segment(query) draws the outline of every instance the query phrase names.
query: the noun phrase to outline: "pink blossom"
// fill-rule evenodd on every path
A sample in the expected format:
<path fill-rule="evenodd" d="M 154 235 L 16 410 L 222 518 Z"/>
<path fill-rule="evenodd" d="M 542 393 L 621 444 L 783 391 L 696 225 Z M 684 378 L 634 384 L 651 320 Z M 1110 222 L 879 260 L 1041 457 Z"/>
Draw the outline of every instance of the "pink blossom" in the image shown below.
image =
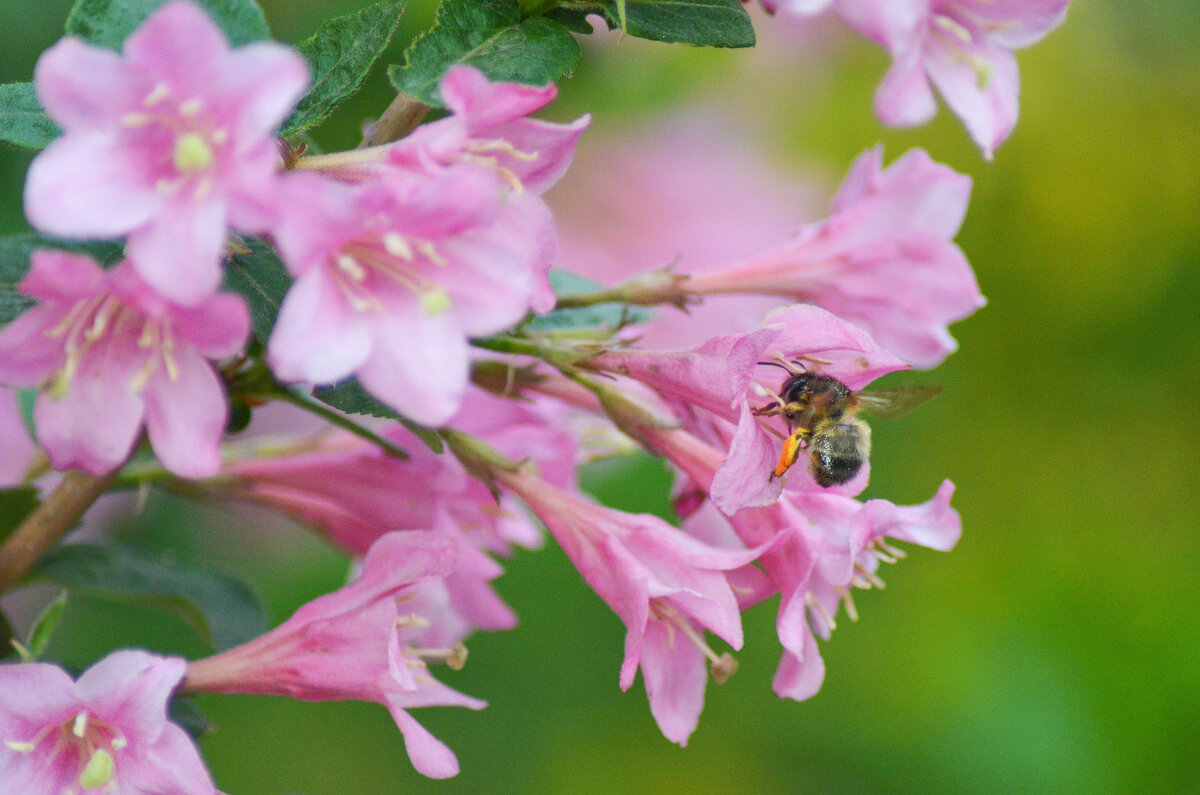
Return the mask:
<path fill-rule="evenodd" d="M 517 83 L 492 83 L 476 68 L 460 65 L 448 71 L 439 86 L 440 93 L 452 115 L 421 127 L 388 149 L 388 159 L 393 164 L 410 168 L 436 168 L 467 162 L 493 169 L 518 194 L 528 190 L 540 194 L 553 186 L 569 167 L 579 139 L 591 120 L 587 114 L 567 125 L 526 118 L 552 101 L 557 93 L 555 86 L 535 87 Z"/>
<path fill-rule="evenodd" d="M 407 461 L 387 455 L 377 447 L 349 434 L 328 433 L 311 442 L 297 442 L 295 453 L 253 456 L 227 463 L 220 478 L 209 484 L 219 494 L 262 504 L 319 528 L 333 543 L 355 554 L 363 554 L 381 535 L 393 530 L 430 529 L 436 525 L 456 528 L 479 549 L 507 556 L 513 544 L 534 548 L 542 544 L 542 531 L 512 495 L 502 495 L 498 502 L 483 484 L 470 477 L 453 455 L 436 455 L 404 427 L 393 423 L 379 432 L 411 455 Z M 552 483 L 566 489 L 574 489 L 576 445 L 573 437 L 557 422 L 563 413 L 554 406 L 498 397 L 469 386 L 465 408 L 450 420 L 454 426 L 484 439 L 510 457 L 537 467 Z"/>
<path fill-rule="evenodd" d="M 1013 49 L 1032 45 L 1060 24 L 1065 16 L 1068 0 L 833 0 L 832 5 L 851 26 L 889 51 L 893 63 L 878 90 L 875 111 L 883 123 L 895 126 L 910 126 L 925 123 L 937 112 L 930 81 L 935 85 L 952 111 L 962 120 L 971 136 L 987 158 L 1012 132 L 1018 109 L 1018 71 Z M 805 15 L 819 12 L 832 3 L 807 0 L 787 0 L 770 4 L 787 13 Z"/>
<path fill-rule="evenodd" d="M 0 389 L 0 452 L 0 489 L 20 485 L 24 481 L 37 449 L 29 435 L 16 394 L 12 390 Z"/>
<path fill-rule="evenodd" d="M 249 334 L 249 317 L 241 297 L 217 294 L 190 308 L 168 302 L 142 281 L 126 261 L 106 272 L 88 257 L 41 249 L 33 254 L 31 269 L 18 290 L 42 301 L 0 331 L 0 382 L 20 387 L 40 386 L 34 414 L 39 441 L 57 469 L 78 468 L 100 475 L 126 460 L 143 425 L 159 458 L 168 469 L 186 478 L 213 475 L 220 466 L 219 447 L 229 410 L 222 382 L 209 360 L 230 357 L 240 350 Z"/>
<path fill-rule="evenodd" d="M 870 331 L 881 345 L 917 367 L 935 367 L 957 347 L 946 326 L 974 312 L 985 303 L 970 267 L 960 249 L 951 242 L 962 224 L 971 185 L 969 178 L 932 161 L 923 150 L 913 150 L 883 170 L 881 149 L 877 147 L 858 158 L 833 202 L 831 215 L 825 221 L 805 226 L 790 240 L 732 265 L 693 275 L 684 284 L 684 290 L 702 295 L 761 294 L 814 303 Z"/>
<path fill-rule="evenodd" d="M 486 703 L 462 695 L 431 678 L 423 658 L 449 655 L 450 651 L 414 648 L 410 645 L 437 617 L 418 614 L 412 609 L 425 585 L 452 574 L 458 562 L 455 542 L 429 532 L 397 532 L 383 536 L 367 553 L 360 576 L 339 590 L 304 605 L 283 624 L 244 645 L 188 665 L 185 687 L 194 692 L 251 693 L 279 695 L 313 701 L 358 699 L 385 704 L 402 733 L 414 767 L 424 775 L 440 779 L 458 774 L 456 755 L 408 715 L 407 709 L 429 706 L 462 706 L 480 710 Z"/>
<path fill-rule="evenodd" d="M 768 404 L 786 376 L 778 368 L 761 366 L 759 362 L 809 360 L 811 369 L 840 380 L 852 390 L 859 390 L 875 378 L 905 367 L 904 363 L 879 346 L 864 331 L 815 306 L 801 304 L 776 309 L 765 317 L 760 328 L 752 333 L 714 338 L 700 348 L 682 351 L 629 350 L 608 352 L 587 361 L 589 365 L 633 377 L 678 404 L 703 410 L 713 416 L 701 422 L 701 430 L 716 446 L 729 451 L 715 478 L 710 495 L 719 508 L 729 515 L 747 507 L 767 505 L 778 498 L 784 481 L 770 477 L 786 432 L 779 419 L 754 415 L 753 410 Z M 859 475 L 835 491 L 856 494 L 866 486 L 866 467 Z M 804 488 L 819 489 L 809 473 L 803 471 L 798 480 Z M 786 477 L 795 480 L 799 466 Z"/>
<path fill-rule="evenodd" d="M 25 209 L 32 224 L 49 234 L 86 238 L 128 237 L 127 252 L 139 274 L 165 297 L 183 304 L 197 304 L 218 288 L 227 226 L 246 232 L 265 231 L 279 159 L 272 133 L 306 86 L 308 70 L 301 56 L 276 43 L 257 43 L 231 51 L 220 30 L 198 6 L 187 2 L 170 2 L 154 13 L 126 41 L 121 55 L 69 36 L 50 48 L 39 60 L 34 77 L 39 100 L 65 132 L 32 163 L 26 186 Z"/>
<path fill-rule="evenodd" d="M 277 375 L 286 380 L 332 383 L 354 373 L 368 391 L 401 413 L 425 425 L 443 425 L 458 409 L 468 380 L 468 337 L 489 335 L 513 326 L 536 303 L 548 266 L 543 243 L 552 230 L 550 219 L 533 206 L 503 199 L 490 172 L 471 165 L 457 165 L 430 177 L 397 176 L 352 187 L 313 175 L 297 174 L 287 181 L 276 236 L 280 252 L 297 281 L 286 296 L 269 343 L 270 360 Z"/>
<path fill-rule="evenodd" d="M 185 672 L 185 660 L 178 658 L 161 658 L 139 651 L 118 651 L 99 661 L 74 682 L 63 669 L 50 664 L 32 663 L 0 666 L 0 790 L 13 793 L 111 792 L 168 795 L 210 795 L 216 791 L 196 748 L 184 730 L 167 719 L 167 702 Z"/>
<path fill-rule="evenodd" d="M 522 498 L 544 523 L 587 582 L 626 624 L 625 656 L 620 675 L 621 689 L 629 689 L 639 666 L 642 670 L 653 715 L 666 738 L 684 745 L 697 724 L 702 705 L 706 680 L 702 666 L 706 657 L 712 661 L 714 678 L 731 674 L 731 657 L 719 658 L 702 639 L 702 630 L 712 631 L 738 650 L 743 642 L 737 601 L 723 572 L 749 564 L 763 549 L 718 549 L 698 542 L 652 515 L 633 515 L 591 504 L 526 473 L 497 470 L 494 475 L 507 488 Z"/>

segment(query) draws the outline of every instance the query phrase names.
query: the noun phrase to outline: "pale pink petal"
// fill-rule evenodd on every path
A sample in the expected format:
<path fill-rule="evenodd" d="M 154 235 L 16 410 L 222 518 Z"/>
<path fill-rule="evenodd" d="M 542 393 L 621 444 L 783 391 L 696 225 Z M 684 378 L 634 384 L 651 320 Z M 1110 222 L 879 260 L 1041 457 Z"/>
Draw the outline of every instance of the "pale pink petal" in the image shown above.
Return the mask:
<path fill-rule="evenodd" d="M 1069 0 L 956 0 L 955 5 L 960 12 L 971 16 L 987 29 L 989 37 L 1005 47 L 1016 49 L 1034 44 L 1061 23 L 1065 16 Z"/>
<path fill-rule="evenodd" d="M 885 500 L 870 500 L 863 506 L 864 518 L 869 526 L 872 537 L 890 537 L 943 551 L 951 550 L 961 537 L 961 517 L 949 504 L 955 488 L 953 483 L 947 480 L 942 483 L 934 497 L 924 504 L 912 506 L 896 506 Z"/>
<path fill-rule="evenodd" d="M 25 213 L 31 224 L 46 233 L 70 237 L 110 238 L 120 236 L 145 224 L 162 205 L 162 198 L 154 189 L 154 178 L 136 151 L 122 145 L 116 133 L 108 129 L 100 131 L 72 133 L 54 141 L 33 160 L 27 175 L 24 197 Z"/>
<path fill-rule="evenodd" d="M 729 454 L 714 477 L 710 496 L 716 506 L 728 516 L 745 508 L 769 505 L 777 500 L 783 488 L 783 480 L 779 478 L 768 479 L 780 452 L 771 437 L 760 427 L 751 412 L 749 405 L 743 405 L 737 428 L 730 446 Z"/>
<path fill-rule="evenodd" d="M 168 469 L 181 477 L 199 478 L 215 474 L 220 468 L 219 446 L 228 416 L 228 401 L 221 383 L 209 362 L 193 348 L 185 347 L 175 351 L 176 372 L 173 376 L 158 369 L 144 389 L 146 430 L 156 454 Z"/>
<path fill-rule="evenodd" d="M 195 305 L 213 294 L 220 285 L 222 277 L 221 263 L 226 235 L 226 204 L 216 199 L 205 201 L 176 201 L 147 224 L 131 232 L 127 243 L 126 252 L 140 276 L 166 298 L 180 304 Z"/>
<path fill-rule="evenodd" d="M 166 708 L 171 694 L 182 678 L 186 667 L 186 661 L 181 658 L 162 658 L 137 650 L 115 651 L 90 668 L 80 677 L 75 686 L 79 699 L 99 717 L 137 735 L 150 743 L 156 741 L 167 723 Z"/>
<path fill-rule="evenodd" d="M 44 663 L 0 666 L 0 735 L 7 739 L 25 739 L 44 724 L 54 722 L 70 714 L 78 705 L 73 682 L 65 671 L 57 666 Z M 0 754 L 4 750 L 0 744 Z"/>
<path fill-rule="evenodd" d="M 19 292 L 45 302 L 56 301 L 74 301 L 94 295 L 102 289 L 104 272 L 91 258 L 50 249 L 40 249 L 32 253 L 30 270 L 20 283 Z"/>
<path fill-rule="evenodd" d="M 674 628 L 659 621 L 653 621 L 647 626 L 641 652 L 641 668 L 653 717 L 666 738 L 684 747 L 697 725 L 703 707 L 707 676 L 704 655 L 696 645 L 680 638 Z"/>
<path fill-rule="evenodd" d="M 33 74 L 39 100 L 50 116 L 62 127 L 68 130 L 89 127 L 98 127 L 116 122 L 125 108 L 132 104 L 128 74 L 118 54 L 91 46 L 74 37 L 62 39 L 45 51 L 38 60 Z"/>
<path fill-rule="evenodd" d="M 365 319 L 348 307 L 324 268 L 314 268 L 298 278 L 285 297 L 269 342 L 269 358 L 273 371 L 284 381 L 304 381 L 318 384 L 335 382 L 353 373 L 370 355 L 372 344 L 370 329 Z"/>
<path fill-rule="evenodd" d="M 785 651 L 775 675 L 772 685 L 774 692 L 781 697 L 801 701 L 808 699 L 819 691 L 824 680 L 825 670 L 824 662 L 819 653 L 815 639 L 810 633 L 802 661 L 790 652 Z"/>
<path fill-rule="evenodd" d="M 128 376 L 122 379 L 120 371 L 108 371 L 97 363 L 80 370 L 71 380 L 65 394 L 57 399 L 44 392 L 39 393 L 35 406 L 34 416 L 40 442 L 57 470 L 78 468 L 93 474 L 104 474 L 124 461 L 131 451 L 141 426 L 144 409 L 142 398 L 128 389 Z"/>
<path fill-rule="evenodd" d="M 585 115 L 568 124 L 560 124 L 528 119 L 522 119 L 502 125 L 488 133 L 488 137 L 508 140 L 520 153 L 536 155 L 531 159 L 520 157 L 503 157 L 502 161 L 506 167 L 514 173 L 526 190 L 539 194 L 545 192 L 561 178 L 571 164 L 579 139 L 590 123 L 590 115 Z"/>
<path fill-rule="evenodd" d="M 869 383 L 887 373 L 907 368 L 905 362 L 878 345 L 867 332 L 840 319 L 823 309 L 809 305 L 792 305 L 772 311 L 763 320 L 763 327 L 782 325 L 780 332 L 770 346 L 772 351 L 777 350 L 789 359 L 805 355 L 821 358 L 832 363 L 821 365 L 820 372 L 838 379 L 853 390 L 860 390 Z"/>
<path fill-rule="evenodd" d="M 223 293 L 215 296 L 195 307 L 177 307 L 172 316 L 177 335 L 195 347 L 197 351 L 209 358 L 218 359 L 229 357 L 241 351 L 250 333 L 249 313 L 244 299 L 238 295 Z"/>
<path fill-rule="evenodd" d="M 439 86 L 439 93 L 449 109 L 454 113 L 465 118 L 469 134 L 488 133 L 492 127 L 533 112 L 543 107 L 555 98 L 557 90 L 553 84 L 541 88 L 517 83 L 491 82 L 478 69 L 460 64 L 447 72 Z"/>
<path fill-rule="evenodd" d="M 66 357 L 61 341 L 52 338 L 45 333 L 59 324 L 62 318 L 61 312 L 52 307 L 43 305 L 32 307 L 0 330 L 0 383 L 14 387 L 35 387 L 44 379 L 50 376 L 62 366 Z"/>
<path fill-rule="evenodd" d="M 455 754 L 443 743 L 435 737 L 403 709 L 389 705 L 389 710 L 404 738 L 406 750 L 416 770 L 427 777 L 438 779 L 456 776 L 460 770 Z"/>
<path fill-rule="evenodd" d="M 403 324 L 397 318 L 378 322 L 371 355 L 358 371 L 359 378 L 367 390 L 401 413 L 419 423 L 434 426 L 444 423 L 457 411 L 468 380 L 469 366 L 467 345 L 456 319 L 448 311 L 432 315 L 420 310 L 409 315 Z"/>
<path fill-rule="evenodd" d="M 894 53 L 908 45 L 914 37 L 921 34 L 927 24 L 933 0 L 836 0 L 837 11 L 855 30 Z"/>
<path fill-rule="evenodd" d="M 923 52 L 919 46 L 912 46 L 896 54 L 888 71 L 877 89 L 874 106 L 877 117 L 884 124 L 897 127 L 909 127 L 924 124 L 935 116 L 937 109 L 937 103 L 925 71 Z"/>
<path fill-rule="evenodd" d="M 290 48 L 271 42 L 258 42 L 230 52 L 223 62 L 223 73 L 220 88 L 223 100 L 236 108 L 238 123 L 236 134 L 239 138 L 257 139 L 271 134 L 290 111 L 307 86 L 309 74 L 305 60 Z"/>
<path fill-rule="evenodd" d="M 169 793 L 173 795 L 212 795 L 217 791 L 194 743 L 186 731 L 174 724 L 167 722 L 154 745 L 147 749 L 143 758 L 123 760 L 122 775 L 128 764 L 137 786 L 148 795 L 155 793 Z"/>
<path fill-rule="evenodd" d="M 16 394 L 8 389 L 0 389 L 0 488 L 8 488 L 22 483 L 37 449 L 29 435 Z"/>
<path fill-rule="evenodd" d="M 221 31 L 206 13 L 193 3 L 176 0 L 164 5 L 146 19 L 140 27 L 126 39 L 123 48 L 125 58 L 132 68 L 166 81 L 174 90 L 189 93 L 220 84 L 215 65 L 221 63 L 228 54 L 229 47 Z"/>
<path fill-rule="evenodd" d="M 942 95 L 947 105 L 962 121 L 972 138 L 989 160 L 993 151 L 1009 136 L 1016 122 L 1018 111 L 1018 72 L 1016 58 L 1010 50 L 994 43 L 972 41 L 960 50 L 946 46 L 931 46 L 927 51 L 926 66 L 929 76 Z"/>

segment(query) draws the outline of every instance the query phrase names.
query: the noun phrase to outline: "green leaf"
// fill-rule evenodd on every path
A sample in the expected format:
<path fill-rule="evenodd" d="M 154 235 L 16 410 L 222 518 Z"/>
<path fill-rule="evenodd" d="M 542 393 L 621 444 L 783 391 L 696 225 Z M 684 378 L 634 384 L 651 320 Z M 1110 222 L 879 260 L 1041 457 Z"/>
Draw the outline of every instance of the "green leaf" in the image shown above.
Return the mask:
<path fill-rule="evenodd" d="M 311 65 L 312 86 L 283 127 L 284 134 L 292 134 L 321 121 L 336 105 L 359 89 L 372 65 L 388 45 L 406 5 L 406 0 L 376 3 L 356 13 L 335 18 L 323 23 L 313 36 L 297 47 Z"/>
<path fill-rule="evenodd" d="M 35 569 L 39 575 L 74 592 L 102 598 L 143 602 L 166 608 L 180 616 L 207 642 L 220 651 L 252 639 L 266 631 L 266 616 L 252 589 L 242 580 L 202 568 L 195 564 L 175 559 L 166 553 L 141 548 L 85 544 L 57 546 L 37 563 Z"/>
<path fill-rule="evenodd" d="M 243 254 L 236 254 L 230 257 L 225 275 L 225 287 L 243 296 L 248 304 L 256 337 L 264 343 L 269 339 L 283 299 L 292 283 L 291 277 L 276 253 L 268 244 L 258 238 L 248 238 L 244 241 L 250 252 Z"/>
<path fill-rule="evenodd" d="M 348 414 L 357 414 L 396 420 L 416 436 L 435 453 L 441 454 L 444 450 L 441 438 L 434 430 L 417 424 L 399 414 L 369 394 L 355 378 L 350 378 L 334 386 L 317 388 L 312 395 L 322 402 Z"/>
<path fill-rule="evenodd" d="M 589 13 L 596 13 L 560 6 L 546 13 L 546 17 L 562 25 L 566 30 L 583 35 L 589 35 L 595 32 L 590 22 L 586 19 Z"/>
<path fill-rule="evenodd" d="M 603 17 L 610 27 L 623 30 L 630 35 L 656 41 L 729 48 L 753 47 L 755 43 L 755 36 L 750 18 L 739 0 L 623 0 L 601 0 L 597 2 L 570 2 L 549 17 L 562 20 L 566 18 L 577 20 L 587 14 L 597 14 Z M 624 26 L 622 22 L 621 4 L 624 11 Z"/>
<path fill-rule="evenodd" d="M 184 729 L 194 740 L 198 740 L 212 731 L 214 727 L 212 722 L 202 710 L 193 698 L 185 696 L 178 696 L 171 699 L 168 705 L 168 716 L 169 720 Z"/>
<path fill-rule="evenodd" d="M 58 596 L 45 607 L 31 628 L 25 647 L 33 660 L 40 658 L 45 648 L 64 612 L 69 593 L 63 590 Z"/>
<path fill-rule="evenodd" d="M 406 65 L 389 67 L 389 77 L 396 88 L 427 104 L 443 108 L 437 85 L 449 69 L 458 64 L 467 64 L 478 68 L 492 80 L 545 85 L 570 74 L 581 55 L 579 44 L 559 23 L 545 17 L 536 17 L 522 20 L 517 0 L 443 0 L 438 9 L 434 27 L 412 44 L 406 52 Z"/>
<path fill-rule="evenodd" d="M 30 486 L 22 486 L 0 490 L 0 542 L 8 538 L 16 529 L 37 507 L 40 503 L 36 487 Z"/>
<path fill-rule="evenodd" d="M 581 333 L 591 337 L 587 332 L 599 329 L 607 334 L 629 324 L 647 322 L 651 317 L 651 313 L 639 307 L 633 307 L 618 303 L 605 303 L 584 307 L 555 310 L 543 315 L 533 317 L 522 324 L 522 329 L 528 332 L 551 335 L 576 334 Z M 584 277 L 568 272 L 555 269 L 550 272 L 550 282 L 556 296 L 560 297 L 597 291 L 603 289 L 602 285 Z"/>
<path fill-rule="evenodd" d="M 122 257 L 123 249 L 120 243 L 95 241 L 73 241 L 47 237 L 32 232 L 0 237 L 0 323 L 9 322 L 33 304 L 34 300 L 17 292 L 17 286 L 29 270 L 31 254 L 38 248 L 52 248 L 89 256 L 105 266 L 115 263 Z"/>
<path fill-rule="evenodd" d="M 10 621 L 4 613 L 0 610 L 0 659 L 4 659 L 16 653 L 16 649 L 13 644 L 15 638 L 15 634 Z"/>
<path fill-rule="evenodd" d="M 33 83 L 0 83 L 0 142 L 31 149 L 40 149 L 45 147 L 59 135 L 61 131 L 41 106 L 37 98 Z"/>
<path fill-rule="evenodd" d="M 80 37 L 89 42 L 119 51 L 125 39 L 153 13 L 169 0 L 77 0 L 66 21 L 66 34 Z M 261 9 L 254 0 L 191 0 L 199 5 L 222 30 L 229 41 L 235 47 L 270 38 L 270 33 Z"/>

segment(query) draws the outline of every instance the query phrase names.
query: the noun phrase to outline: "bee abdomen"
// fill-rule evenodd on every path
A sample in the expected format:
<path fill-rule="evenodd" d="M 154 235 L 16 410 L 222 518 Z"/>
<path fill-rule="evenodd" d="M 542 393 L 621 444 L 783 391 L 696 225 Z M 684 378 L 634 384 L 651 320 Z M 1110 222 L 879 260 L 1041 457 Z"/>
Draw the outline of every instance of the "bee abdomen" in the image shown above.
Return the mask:
<path fill-rule="evenodd" d="M 818 484 L 824 487 L 845 483 L 853 478 L 860 470 L 869 453 L 869 432 L 864 424 L 855 422 L 828 425 L 821 433 L 814 433 L 810 443 L 811 471 Z"/>

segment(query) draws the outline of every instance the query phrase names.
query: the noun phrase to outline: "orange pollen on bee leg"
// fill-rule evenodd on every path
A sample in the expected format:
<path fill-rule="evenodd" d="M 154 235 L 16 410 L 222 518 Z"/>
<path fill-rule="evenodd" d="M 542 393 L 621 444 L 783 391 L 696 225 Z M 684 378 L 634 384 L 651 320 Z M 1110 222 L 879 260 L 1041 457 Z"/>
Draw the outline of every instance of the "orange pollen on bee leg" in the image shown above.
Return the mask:
<path fill-rule="evenodd" d="M 806 429 L 799 429 L 786 439 L 778 462 L 772 474 L 772 478 L 781 477 L 796 461 L 804 439 L 807 434 Z"/>

